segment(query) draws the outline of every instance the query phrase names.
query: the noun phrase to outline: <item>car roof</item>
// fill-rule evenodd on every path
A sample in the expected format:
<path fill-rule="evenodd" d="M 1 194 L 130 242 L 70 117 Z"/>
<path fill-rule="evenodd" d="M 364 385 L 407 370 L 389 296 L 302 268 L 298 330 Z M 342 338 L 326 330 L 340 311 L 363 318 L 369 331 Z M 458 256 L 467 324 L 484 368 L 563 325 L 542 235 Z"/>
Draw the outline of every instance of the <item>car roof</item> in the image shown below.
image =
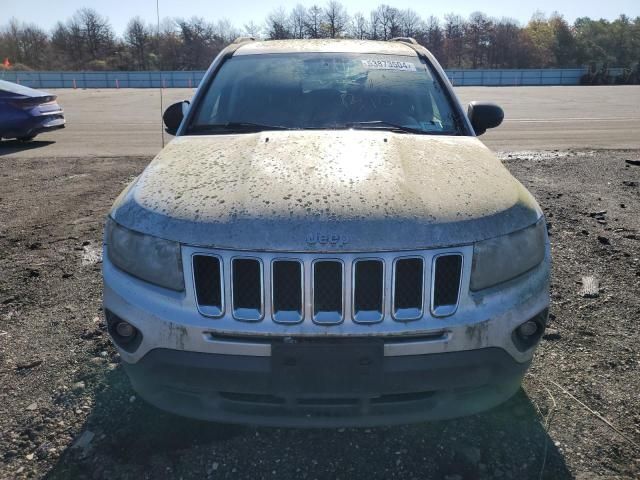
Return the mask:
<path fill-rule="evenodd" d="M 234 56 L 245 55 L 283 53 L 361 53 L 391 55 L 417 56 L 417 52 L 404 42 L 396 41 L 381 41 L 341 39 L 307 39 L 303 40 L 283 40 L 249 41 L 243 44 L 234 52 Z"/>

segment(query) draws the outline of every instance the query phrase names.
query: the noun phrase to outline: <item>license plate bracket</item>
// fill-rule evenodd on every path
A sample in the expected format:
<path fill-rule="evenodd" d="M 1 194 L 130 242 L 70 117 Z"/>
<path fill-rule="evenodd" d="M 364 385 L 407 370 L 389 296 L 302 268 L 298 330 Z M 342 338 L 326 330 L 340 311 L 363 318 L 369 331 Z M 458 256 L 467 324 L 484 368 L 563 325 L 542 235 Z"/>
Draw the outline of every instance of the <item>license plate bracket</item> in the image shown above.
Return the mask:
<path fill-rule="evenodd" d="M 282 395 L 322 395 L 341 396 L 379 393 L 381 383 L 384 352 L 384 342 L 374 339 L 372 340 L 341 342 L 336 341 L 281 343 L 272 344 L 271 360 L 272 382 L 274 393 Z"/>

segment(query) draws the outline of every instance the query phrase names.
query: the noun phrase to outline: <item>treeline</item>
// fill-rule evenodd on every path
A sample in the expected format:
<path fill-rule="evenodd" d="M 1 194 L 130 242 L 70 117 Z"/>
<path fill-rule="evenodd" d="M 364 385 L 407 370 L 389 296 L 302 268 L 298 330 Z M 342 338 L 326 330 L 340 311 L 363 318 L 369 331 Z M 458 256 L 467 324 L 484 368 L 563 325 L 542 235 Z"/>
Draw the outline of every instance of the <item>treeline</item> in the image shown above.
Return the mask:
<path fill-rule="evenodd" d="M 481 12 L 472 13 L 468 18 L 449 13 L 441 19 L 432 15 L 424 17 L 412 9 L 401 10 L 382 4 L 367 14 L 358 12 L 350 15 L 339 1 L 332 0 L 323 6 L 297 6 L 289 11 L 280 8 L 273 11 L 260 25 L 252 22 L 238 28 L 225 19 L 213 21 L 198 17 L 165 19 L 158 28 L 137 17 L 131 19 L 122 35 L 117 35 L 108 19 L 92 9 L 80 9 L 69 19 L 60 22 L 50 31 L 13 19 L 0 30 L 0 61 L 7 59 L 8 68 L 49 70 L 205 70 L 215 55 L 235 38 L 241 35 L 272 39 L 307 38 L 347 38 L 385 40 L 400 36 L 413 37 L 432 51 L 445 68 L 532 68 L 588 66 L 599 69 L 608 66 L 636 68 L 640 59 L 640 17 L 633 19 L 623 15 L 613 21 L 583 17 L 570 24 L 557 12 L 548 17 L 537 12 L 525 26 L 510 18 L 492 18 Z"/>

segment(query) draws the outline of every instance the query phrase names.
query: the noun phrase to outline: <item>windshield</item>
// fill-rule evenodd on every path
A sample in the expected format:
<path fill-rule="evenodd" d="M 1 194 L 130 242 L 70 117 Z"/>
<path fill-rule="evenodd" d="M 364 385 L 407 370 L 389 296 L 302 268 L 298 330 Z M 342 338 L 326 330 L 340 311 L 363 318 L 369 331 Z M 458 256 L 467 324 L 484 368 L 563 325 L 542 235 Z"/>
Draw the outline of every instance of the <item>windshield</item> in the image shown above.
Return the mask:
<path fill-rule="evenodd" d="M 379 128 L 409 131 L 413 133 L 436 134 L 460 134 L 451 103 L 429 65 L 418 56 L 406 56 L 363 54 L 306 53 L 302 54 L 272 54 L 235 56 L 224 63 L 209 86 L 188 128 L 187 133 L 211 133 L 242 129 L 259 130 L 273 128 L 300 129 Z"/>

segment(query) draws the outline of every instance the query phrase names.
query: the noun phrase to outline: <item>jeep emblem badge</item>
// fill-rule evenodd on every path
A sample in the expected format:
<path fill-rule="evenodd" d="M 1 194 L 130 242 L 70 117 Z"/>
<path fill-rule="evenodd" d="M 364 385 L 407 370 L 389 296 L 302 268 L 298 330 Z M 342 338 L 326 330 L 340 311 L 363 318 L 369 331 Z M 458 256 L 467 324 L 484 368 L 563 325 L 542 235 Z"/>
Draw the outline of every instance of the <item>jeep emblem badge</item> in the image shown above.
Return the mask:
<path fill-rule="evenodd" d="M 306 241 L 310 246 L 318 244 L 325 246 L 341 246 L 345 245 L 349 243 L 349 239 L 347 235 L 335 234 L 310 233 L 306 237 Z"/>

